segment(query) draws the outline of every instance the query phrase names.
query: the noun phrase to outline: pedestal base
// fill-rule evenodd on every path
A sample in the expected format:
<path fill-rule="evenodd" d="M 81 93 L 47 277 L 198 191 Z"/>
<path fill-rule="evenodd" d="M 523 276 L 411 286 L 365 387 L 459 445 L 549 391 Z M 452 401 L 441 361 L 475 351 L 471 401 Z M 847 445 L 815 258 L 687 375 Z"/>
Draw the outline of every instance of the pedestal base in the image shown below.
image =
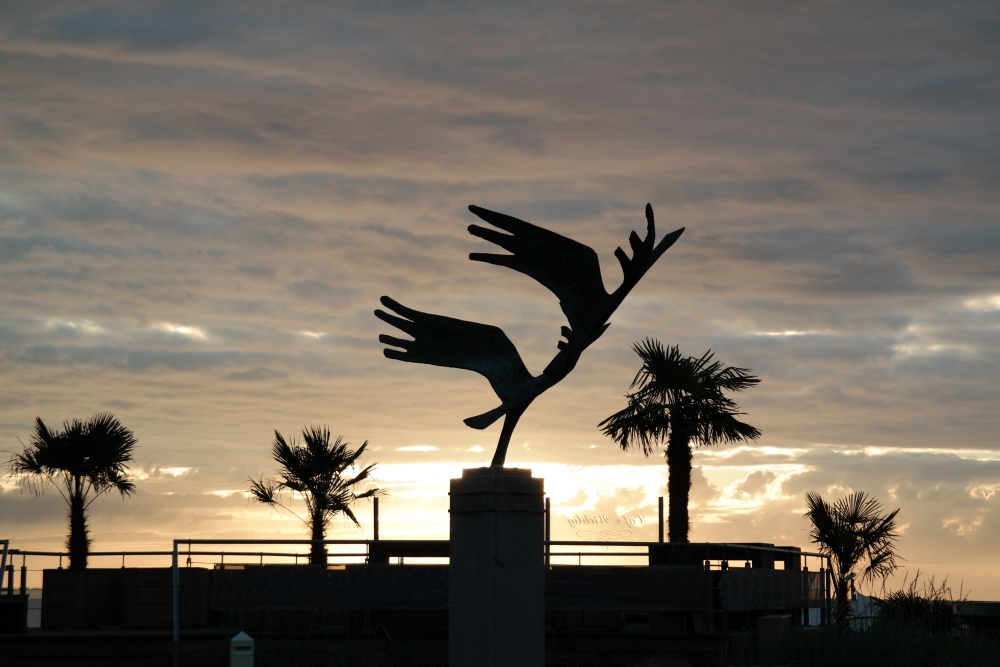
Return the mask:
<path fill-rule="evenodd" d="M 462 478 L 451 480 L 449 646 L 451 667 L 543 667 L 545 658 L 544 599 L 545 576 L 543 554 L 543 480 L 532 478 L 530 469 L 490 468 L 464 469 Z"/>

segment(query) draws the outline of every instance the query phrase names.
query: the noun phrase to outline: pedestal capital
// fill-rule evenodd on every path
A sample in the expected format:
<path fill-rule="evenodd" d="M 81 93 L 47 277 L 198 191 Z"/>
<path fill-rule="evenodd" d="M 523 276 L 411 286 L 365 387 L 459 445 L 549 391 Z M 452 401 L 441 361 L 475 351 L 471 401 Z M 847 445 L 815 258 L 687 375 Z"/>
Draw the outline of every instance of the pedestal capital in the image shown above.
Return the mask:
<path fill-rule="evenodd" d="M 451 512 L 518 512 L 543 513 L 544 479 L 532 478 L 530 469 L 491 467 L 464 469 L 461 478 L 451 480 L 450 490 L 451 500 Z"/>

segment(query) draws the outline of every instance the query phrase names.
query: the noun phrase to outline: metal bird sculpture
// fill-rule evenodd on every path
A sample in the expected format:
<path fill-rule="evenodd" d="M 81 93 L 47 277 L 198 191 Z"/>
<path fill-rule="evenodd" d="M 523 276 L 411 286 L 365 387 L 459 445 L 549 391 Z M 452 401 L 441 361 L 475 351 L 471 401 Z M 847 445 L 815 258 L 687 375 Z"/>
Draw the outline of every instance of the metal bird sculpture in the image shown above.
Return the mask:
<path fill-rule="evenodd" d="M 507 233 L 473 224 L 467 229 L 471 234 L 495 244 L 511 254 L 470 253 L 471 260 L 507 267 L 532 277 L 556 295 L 570 326 L 561 328 L 562 339 L 557 344 L 559 351 L 538 377 L 530 374 L 513 344 L 502 330 L 493 326 L 421 312 L 408 308 L 386 296 L 381 297 L 381 304 L 396 314 L 375 309 L 375 316 L 414 338 L 409 340 L 386 335 L 379 335 L 379 342 L 394 347 L 383 350 L 386 358 L 474 371 L 486 377 L 501 401 L 501 405 L 487 412 L 464 420 L 471 428 L 485 429 L 501 417 L 505 419 L 492 465 L 502 467 L 513 430 L 520 417 L 535 398 L 560 381 L 574 368 L 584 350 L 607 330 L 609 318 L 652 265 L 682 234 L 684 227 L 669 234 L 656 245 L 653 208 L 647 203 L 645 210 L 647 225 L 646 238 L 641 240 L 634 231 L 630 234 L 631 258 L 620 247 L 614 252 L 623 270 L 624 279 L 620 287 L 610 294 L 605 291 L 597 254 L 590 247 L 522 220 L 472 205 L 469 210 L 487 223 Z"/>

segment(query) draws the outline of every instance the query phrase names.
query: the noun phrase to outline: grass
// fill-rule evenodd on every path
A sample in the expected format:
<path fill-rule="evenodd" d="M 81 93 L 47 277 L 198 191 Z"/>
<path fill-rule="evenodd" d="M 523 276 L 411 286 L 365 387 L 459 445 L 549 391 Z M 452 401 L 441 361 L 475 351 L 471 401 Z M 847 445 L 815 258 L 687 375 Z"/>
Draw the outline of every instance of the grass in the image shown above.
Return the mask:
<path fill-rule="evenodd" d="M 861 623 L 854 623 L 855 629 L 840 631 L 836 628 L 795 629 L 770 657 L 768 664 L 810 667 L 1000 667 L 1000 635 L 973 636 L 954 612 L 953 599 L 947 580 L 936 586 L 933 577 L 921 585 L 919 571 L 912 581 L 901 590 L 890 594 L 878 602 L 881 615 L 861 630 Z M 758 664 L 756 650 L 734 656 L 730 664 Z"/>

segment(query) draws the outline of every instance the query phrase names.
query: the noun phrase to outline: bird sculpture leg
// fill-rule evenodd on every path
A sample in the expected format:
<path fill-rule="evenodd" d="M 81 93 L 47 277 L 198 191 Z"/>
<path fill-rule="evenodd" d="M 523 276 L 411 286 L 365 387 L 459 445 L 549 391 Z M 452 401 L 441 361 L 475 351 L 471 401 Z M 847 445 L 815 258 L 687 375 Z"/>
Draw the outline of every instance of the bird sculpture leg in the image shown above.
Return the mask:
<path fill-rule="evenodd" d="M 522 404 L 513 408 L 507 412 L 496 451 L 490 467 L 504 467 L 506 454 L 513 431 L 519 419 L 531 402 L 530 400 Z"/>

